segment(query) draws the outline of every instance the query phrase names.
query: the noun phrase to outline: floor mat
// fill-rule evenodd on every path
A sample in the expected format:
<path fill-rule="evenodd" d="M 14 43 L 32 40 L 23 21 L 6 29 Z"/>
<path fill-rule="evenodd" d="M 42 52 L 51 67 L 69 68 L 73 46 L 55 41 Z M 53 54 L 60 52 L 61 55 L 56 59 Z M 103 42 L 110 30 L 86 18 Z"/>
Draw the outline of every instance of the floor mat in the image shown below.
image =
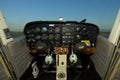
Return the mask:
<path fill-rule="evenodd" d="M 91 60 L 91 64 L 90 68 L 89 68 L 86 70 L 82 70 L 82 69 L 77 71 L 77 72 L 74 70 L 68 70 L 67 73 L 67 80 L 101 80 L 100 76 L 98 74 L 95 69 L 94 65 Z M 30 73 L 32 73 L 32 69 L 30 67 L 23 75 L 20 79 L 21 80 L 56 80 L 56 73 L 55 72 L 51 73 L 47 73 L 44 71 L 40 72 L 38 78 L 34 79 L 32 74 Z"/>

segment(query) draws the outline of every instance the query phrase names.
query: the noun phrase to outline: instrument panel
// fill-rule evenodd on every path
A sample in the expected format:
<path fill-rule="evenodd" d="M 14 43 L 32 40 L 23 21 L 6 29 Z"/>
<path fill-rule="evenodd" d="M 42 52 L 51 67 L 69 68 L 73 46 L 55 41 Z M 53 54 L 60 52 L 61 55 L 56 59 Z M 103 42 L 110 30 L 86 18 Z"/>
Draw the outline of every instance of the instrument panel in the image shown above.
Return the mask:
<path fill-rule="evenodd" d="M 99 29 L 96 25 L 89 23 L 84 23 L 73 21 L 66 22 L 52 21 L 36 21 L 34 22 L 30 22 L 26 24 L 24 29 L 24 33 L 26 37 L 27 46 L 28 46 L 30 50 L 43 51 L 45 51 L 49 48 L 59 47 L 61 46 L 66 47 L 68 48 L 72 46 L 75 47 L 79 43 L 84 40 L 89 40 L 90 42 L 90 46 L 95 47 L 96 43 L 96 39 L 98 34 L 99 34 Z"/>

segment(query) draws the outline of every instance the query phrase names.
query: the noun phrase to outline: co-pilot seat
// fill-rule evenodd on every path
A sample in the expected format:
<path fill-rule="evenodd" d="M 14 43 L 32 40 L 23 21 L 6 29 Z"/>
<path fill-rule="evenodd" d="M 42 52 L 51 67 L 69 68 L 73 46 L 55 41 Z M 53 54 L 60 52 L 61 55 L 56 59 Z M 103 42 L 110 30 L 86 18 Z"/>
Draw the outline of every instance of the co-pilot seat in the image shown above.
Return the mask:
<path fill-rule="evenodd" d="M 28 50 L 31 55 L 35 56 L 35 58 L 39 56 L 39 57 L 43 57 L 38 59 L 42 62 L 41 65 L 43 69 L 50 67 L 53 71 L 53 68 L 57 68 L 54 70 L 57 70 L 56 74 L 56 78 L 57 80 L 61 79 L 66 80 L 67 78 L 67 74 L 71 68 L 82 68 L 85 70 L 87 67 L 88 69 L 89 61 L 89 55 L 91 55 L 95 53 L 96 40 L 97 36 L 99 33 L 99 29 L 96 25 L 89 23 L 73 21 L 65 21 L 67 22 L 61 21 L 33 21 L 35 22 L 31 22 L 27 23 L 24 29 L 24 33 L 26 37 L 27 47 L 28 45 Z M 82 62 L 82 66 L 81 64 Z"/>

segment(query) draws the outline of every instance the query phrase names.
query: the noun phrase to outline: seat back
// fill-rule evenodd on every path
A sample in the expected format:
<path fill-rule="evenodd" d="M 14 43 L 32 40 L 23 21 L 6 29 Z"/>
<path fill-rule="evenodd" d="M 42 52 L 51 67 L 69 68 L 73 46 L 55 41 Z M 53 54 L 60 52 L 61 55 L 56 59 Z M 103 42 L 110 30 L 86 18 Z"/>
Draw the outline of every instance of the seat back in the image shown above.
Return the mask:
<path fill-rule="evenodd" d="M 97 71 L 103 80 L 105 76 L 108 68 L 109 66 L 110 60 L 114 51 L 115 45 L 113 45 L 110 41 L 109 43 L 108 39 L 101 36 L 98 36 L 97 38 L 96 53 L 95 54 L 91 56 L 91 58 L 94 64 Z"/>
<path fill-rule="evenodd" d="M 10 55 L 12 65 L 13 65 L 15 73 L 18 79 L 19 78 L 22 76 L 22 75 L 26 70 L 29 66 L 32 61 L 33 57 L 29 54 L 28 55 L 27 48 L 25 39 L 26 38 L 22 36 L 22 37 L 17 38 L 12 41 L 13 42 L 8 43 L 7 48 L 8 46 L 8 51 Z"/>

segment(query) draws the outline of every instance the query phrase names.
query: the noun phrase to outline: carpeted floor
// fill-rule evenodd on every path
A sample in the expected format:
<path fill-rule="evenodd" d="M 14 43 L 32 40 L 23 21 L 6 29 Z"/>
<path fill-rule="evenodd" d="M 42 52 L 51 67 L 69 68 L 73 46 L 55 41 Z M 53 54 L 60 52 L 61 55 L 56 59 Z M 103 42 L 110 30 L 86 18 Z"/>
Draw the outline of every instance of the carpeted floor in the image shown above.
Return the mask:
<path fill-rule="evenodd" d="M 90 59 L 91 64 L 89 65 L 91 65 L 89 69 L 83 70 L 85 69 L 81 69 L 76 71 L 72 69 L 68 69 L 67 72 L 67 80 L 101 80 L 101 79 L 95 69 L 94 65 Z M 28 69 L 23 75 L 20 80 L 56 80 L 56 73 L 55 72 L 53 73 L 47 73 L 43 71 L 40 72 L 38 78 L 34 79 L 32 74 L 30 73 L 32 73 L 32 69 L 30 68 L 28 68 Z M 38 64 L 38 66 L 42 64 L 42 60 L 37 59 L 35 59 L 39 61 Z M 41 69 L 40 66 L 39 69 Z"/>

